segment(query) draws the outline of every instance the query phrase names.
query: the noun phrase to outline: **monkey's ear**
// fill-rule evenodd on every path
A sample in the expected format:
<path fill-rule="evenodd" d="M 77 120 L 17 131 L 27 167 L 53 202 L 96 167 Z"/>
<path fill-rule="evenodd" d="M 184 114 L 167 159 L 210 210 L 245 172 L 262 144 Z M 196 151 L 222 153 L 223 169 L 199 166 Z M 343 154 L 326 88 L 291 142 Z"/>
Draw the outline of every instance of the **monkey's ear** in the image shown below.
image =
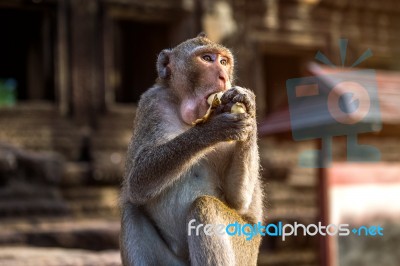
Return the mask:
<path fill-rule="evenodd" d="M 207 38 L 207 36 L 205 32 L 201 32 L 196 36 L 198 37 Z"/>
<path fill-rule="evenodd" d="M 169 49 L 163 49 L 158 56 L 157 63 L 157 68 L 158 76 L 163 79 L 165 79 L 169 77 L 171 73 L 171 70 L 169 66 L 170 60 L 171 50 Z"/>

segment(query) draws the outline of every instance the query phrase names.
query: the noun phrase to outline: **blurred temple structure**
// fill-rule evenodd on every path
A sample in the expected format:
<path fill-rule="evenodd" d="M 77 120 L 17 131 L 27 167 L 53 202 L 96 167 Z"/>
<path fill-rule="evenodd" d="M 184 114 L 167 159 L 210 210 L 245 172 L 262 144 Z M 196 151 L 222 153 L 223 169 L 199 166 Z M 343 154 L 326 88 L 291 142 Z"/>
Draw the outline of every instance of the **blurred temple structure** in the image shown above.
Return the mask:
<path fill-rule="evenodd" d="M 18 261 L 18 252 L 44 252 L 39 247 L 60 248 L 47 254 L 61 260 L 51 265 L 68 265 L 68 259 L 79 248 L 78 264 L 84 261 L 90 265 L 119 265 L 118 248 L 119 216 L 118 197 L 127 146 L 130 140 L 136 104 L 141 94 L 154 83 L 156 77 L 155 64 L 158 53 L 204 31 L 210 38 L 231 48 L 236 56 L 237 84 L 254 90 L 257 96 L 261 156 L 267 201 L 265 223 L 285 222 L 306 224 L 329 220 L 328 184 L 324 181 L 327 174 L 326 169 L 299 167 L 297 157 L 302 150 L 321 146 L 319 139 L 297 142 L 292 138 L 286 83 L 288 79 L 342 71 L 338 43 L 339 38 L 348 39 L 347 58 L 344 67 L 349 67 L 365 50 L 370 49 L 374 55 L 356 67 L 376 70 L 382 123 L 382 131 L 360 135 L 359 142 L 371 144 L 380 149 L 382 162 L 396 164 L 400 156 L 400 3 L 396 0 L 371 1 L 349 0 L 145 0 L 0 0 L 0 224 L 0 266 L 3 258 Z M 334 265 L 331 250 L 332 243 L 322 238 L 300 235 L 283 241 L 278 237 L 264 237 L 259 257 L 259 265 Z M 346 141 L 343 137 L 334 137 L 333 162 L 345 162 Z M 337 68 L 312 63 L 318 50 L 323 52 Z M 31 264 L 40 265 L 41 256 L 37 255 Z"/>

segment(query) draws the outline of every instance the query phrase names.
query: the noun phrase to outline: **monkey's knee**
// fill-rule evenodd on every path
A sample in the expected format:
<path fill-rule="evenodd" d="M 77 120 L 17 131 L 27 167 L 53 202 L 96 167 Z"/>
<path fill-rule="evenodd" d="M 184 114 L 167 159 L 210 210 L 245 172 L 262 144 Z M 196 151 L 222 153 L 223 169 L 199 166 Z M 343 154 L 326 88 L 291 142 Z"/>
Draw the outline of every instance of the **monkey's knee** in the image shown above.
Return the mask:
<path fill-rule="evenodd" d="M 205 195 L 198 198 L 193 202 L 190 210 L 188 218 L 195 219 L 205 224 L 208 223 L 210 224 L 215 223 L 230 222 L 228 223 L 235 222 L 244 223 L 244 221 L 240 215 L 233 209 L 229 207 L 223 202 L 216 197 L 210 196 Z"/>
<path fill-rule="evenodd" d="M 242 226 L 247 223 L 234 209 L 230 208 L 220 200 L 211 196 L 202 196 L 195 200 L 191 207 L 188 218 L 188 237 L 190 257 L 193 265 L 256 265 L 261 236 L 256 234 L 249 238 L 249 234 L 236 235 L 232 236 L 225 232 L 219 235 L 214 232 L 210 234 L 205 234 L 207 224 L 214 226 L 221 224 L 225 226 L 236 223 Z M 247 228 L 251 230 L 254 228 Z"/>

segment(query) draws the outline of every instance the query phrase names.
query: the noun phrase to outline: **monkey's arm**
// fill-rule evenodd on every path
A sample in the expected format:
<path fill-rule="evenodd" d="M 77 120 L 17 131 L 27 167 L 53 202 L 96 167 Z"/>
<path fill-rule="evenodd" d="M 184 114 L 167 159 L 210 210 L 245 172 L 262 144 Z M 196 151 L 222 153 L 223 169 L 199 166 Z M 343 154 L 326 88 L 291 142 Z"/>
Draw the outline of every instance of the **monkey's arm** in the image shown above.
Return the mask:
<path fill-rule="evenodd" d="M 186 172 L 199 158 L 200 153 L 208 147 L 201 139 L 201 134 L 197 134 L 197 130 L 190 129 L 171 140 L 156 146 L 150 146 L 148 145 L 140 147 L 133 155 L 133 159 L 129 162 L 130 166 L 127 169 L 127 177 L 130 199 L 132 203 L 142 204 L 161 193 L 161 192 L 175 181 L 180 178 L 181 174 Z M 197 139 L 196 143 L 192 139 Z"/>
<path fill-rule="evenodd" d="M 229 205 L 237 210 L 240 214 L 244 215 L 253 216 L 252 219 L 259 219 L 262 212 L 262 203 L 260 199 L 262 195 L 259 189 L 260 184 L 259 175 L 259 154 L 257 142 L 257 128 L 255 116 L 255 95 L 250 90 L 239 87 L 234 87 L 226 96 L 225 101 L 238 101 L 244 103 L 250 116 L 245 119 L 252 125 L 248 133 L 248 138 L 244 140 L 236 142 L 234 148 L 230 165 L 224 180 L 224 187 L 225 197 Z"/>
<path fill-rule="evenodd" d="M 256 198 L 262 195 L 256 195 L 256 186 L 260 186 L 259 173 L 259 156 L 257 144 L 257 136 L 256 132 L 251 132 L 247 141 L 238 141 L 235 146 L 228 172 L 224 180 L 224 187 L 225 197 L 229 205 L 243 215 L 254 215 L 253 210 L 258 208 L 261 212 L 261 202 L 258 202 Z M 257 216 L 252 218 L 258 218 Z"/>
<path fill-rule="evenodd" d="M 128 150 L 125 180 L 125 185 L 128 190 L 130 201 L 136 204 L 142 204 L 155 197 L 177 180 L 195 163 L 200 159 L 203 154 L 215 144 L 222 140 L 240 138 L 237 133 L 243 128 L 240 116 L 231 114 L 223 114 L 203 125 L 182 129 L 182 125 L 172 105 L 165 100 L 168 95 L 159 90 L 153 89 L 144 95 L 140 101 L 135 122 L 135 130 Z"/>
<path fill-rule="evenodd" d="M 141 126 L 144 122 L 140 122 L 142 118 L 137 116 L 135 132 L 130 146 L 128 150 L 128 156 L 125 180 L 129 193 L 130 202 L 138 204 L 142 204 L 161 193 L 166 188 L 179 178 L 181 174 L 187 171 L 193 163 L 197 161 L 202 150 L 206 149 L 208 145 L 203 139 L 202 135 L 198 132 L 197 128 L 192 128 L 171 139 L 168 139 L 168 133 L 163 131 L 161 121 L 153 123 L 156 117 L 152 117 L 152 114 L 147 114 L 146 120 L 148 124 L 153 124 L 153 128 L 147 126 Z"/>

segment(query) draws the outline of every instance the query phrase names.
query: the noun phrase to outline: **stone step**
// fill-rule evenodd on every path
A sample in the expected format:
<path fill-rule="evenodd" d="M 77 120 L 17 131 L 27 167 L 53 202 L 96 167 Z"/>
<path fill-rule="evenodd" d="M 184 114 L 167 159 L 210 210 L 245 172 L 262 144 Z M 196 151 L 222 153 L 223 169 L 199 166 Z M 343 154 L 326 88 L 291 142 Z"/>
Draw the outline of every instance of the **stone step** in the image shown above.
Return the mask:
<path fill-rule="evenodd" d="M 293 205 L 307 207 L 307 206 L 312 207 L 318 206 L 317 205 L 316 188 L 311 186 L 297 186 L 289 185 L 285 183 L 277 182 L 269 182 L 266 187 L 266 193 L 269 203 L 269 207 L 275 207 L 277 208 L 282 205 L 282 206 Z"/>
<path fill-rule="evenodd" d="M 60 197 L 60 194 L 57 187 L 53 186 L 35 185 L 27 184 L 22 181 L 13 181 L 11 185 L 4 187 L 0 187 L 0 201 L 6 201 L 14 199 L 22 199 L 27 200 L 35 198 L 39 198 L 56 199 Z"/>
<path fill-rule="evenodd" d="M 317 199 L 315 193 L 307 193 L 299 191 L 291 190 L 287 189 L 289 190 L 277 191 L 273 191 L 275 192 L 267 194 L 268 196 L 268 201 L 270 202 L 270 206 L 276 207 L 286 205 L 284 206 L 290 205 L 315 207 L 317 204 Z"/>
<path fill-rule="evenodd" d="M 259 266 L 294 266 L 292 265 L 301 266 L 315 266 L 319 265 L 317 260 L 318 260 L 317 254 L 315 250 L 303 250 L 299 249 L 295 251 L 294 250 L 290 251 L 266 252 L 260 252 L 258 263 Z"/>
<path fill-rule="evenodd" d="M 114 127 L 122 128 L 127 130 L 131 130 L 133 126 L 133 118 L 101 118 L 99 122 L 98 129 L 103 130 L 110 130 L 110 132 L 113 128 Z"/>
<path fill-rule="evenodd" d="M 85 186 L 89 184 L 106 185 L 113 185 L 117 186 L 121 183 L 123 175 L 126 149 L 122 152 L 102 153 L 96 153 L 92 155 L 93 163 L 83 162 L 67 162 L 65 166 L 65 171 L 61 181 L 61 186 L 66 187 L 70 187 Z"/>
<path fill-rule="evenodd" d="M 119 245 L 119 239 L 120 221 L 116 218 L 112 219 L 87 219 L 67 218 L 31 220 L 18 220 L 12 219 L 6 220 L 2 220 L 2 229 L 0 232 L 0 246 L 6 246 L 11 244 L 17 246 L 22 246 L 27 245 L 41 247 L 51 247 L 76 248 L 90 250 L 97 250 L 118 249 Z"/>
<path fill-rule="evenodd" d="M 48 248 L 22 247 L 2 247 L 0 250 L 0 266 L 30 266 L 34 265 L 47 266 L 69 266 L 74 265 L 97 266 L 121 266 L 120 254 L 118 250 L 112 250 L 97 252 L 74 249 Z"/>
<path fill-rule="evenodd" d="M 317 184 L 317 169 L 310 168 L 306 168 L 297 167 L 293 168 L 288 180 L 287 185 L 299 187 L 315 187 Z"/>
<path fill-rule="evenodd" d="M 35 199 L 23 200 L 13 199 L 6 202 L 0 202 L 0 219 L 7 218 L 30 217 L 58 217 L 71 216 L 81 217 L 85 216 L 89 217 L 106 216 L 117 216 L 119 211 L 117 200 L 110 202 L 103 202 L 99 203 L 99 200 L 76 200 L 69 202 L 60 200 L 56 201 L 48 199 Z"/>
<path fill-rule="evenodd" d="M 65 165 L 65 170 L 61 180 L 61 186 L 66 187 L 73 187 L 88 184 L 89 180 L 90 172 L 91 171 L 90 164 L 86 162 L 67 162 Z"/>
<path fill-rule="evenodd" d="M 92 145 L 93 149 L 105 150 L 114 148 L 114 150 L 123 149 L 127 149 L 131 137 L 129 133 L 125 135 L 111 136 L 95 136 L 92 140 Z"/>
<path fill-rule="evenodd" d="M 23 185 L 4 188 L 0 189 L 0 219 L 8 218 L 27 217 L 73 216 L 79 217 L 84 216 L 118 216 L 119 212 L 118 201 L 119 203 L 119 186 L 88 186 L 89 179 L 84 185 L 83 181 L 78 180 L 74 185 L 70 184 L 66 185 L 62 183 L 62 188 L 45 186 Z"/>
<path fill-rule="evenodd" d="M 318 213 L 317 207 L 299 207 L 295 205 L 290 205 L 288 206 L 278 206 L 274 208 L 267 209 L 265 215 L 267 222 L 274 221 L 280 221 L 284 220 L 289 221 L 296 221 L 304 223 L 316 221 Z"/>
<path fill-rule="evenodd" d="M 62 195 L 66 202 L 69 209 L 70 214 L 76 216 L 93 216 L 106 216 L 117 217 L 119 214 L 119 187 L 74 187 L 72 188 L 64 188 L 62 191 Z"/>
<path fill-rule="evenodd" d="M 25 200 L 17 199 L 9 200 L 5 202 L 3 201 L 0 202 L 0 218 L 9 217 L 49 216 L 59 216 L 67 214 L 69 210 L 68 206 L 64 202 L 60 200 L 56 201 L 48 199 L 39 198 L 37 199 L 23 199 Z"/>

